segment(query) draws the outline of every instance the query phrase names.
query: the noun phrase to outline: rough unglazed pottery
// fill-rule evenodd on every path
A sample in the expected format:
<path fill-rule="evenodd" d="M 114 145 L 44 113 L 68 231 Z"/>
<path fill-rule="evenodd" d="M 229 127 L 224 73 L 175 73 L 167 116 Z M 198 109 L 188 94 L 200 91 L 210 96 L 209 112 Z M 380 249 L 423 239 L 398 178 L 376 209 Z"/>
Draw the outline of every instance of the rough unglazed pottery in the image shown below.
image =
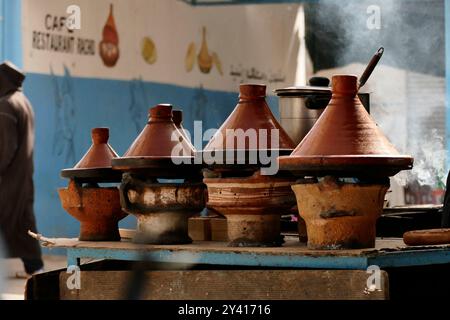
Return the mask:
<path fill-rule="evenodd" d="M 305 220 L 308 240 L 308 247 L 314 249 L 343 249 L 366 248 L 374 247 L 376 235 L 376 221 L 383 211 L 384 197 L 390 185 L 339 183 L 334 177 L 325 177 L 317 183 L 306 183 L 296 184 L 291 187 L 295 193 L 300 216 Z"/>
<path fill-rule="evenodd" d="M 95 186 L 82 186 L 71 179 L 68 187 L 59 189 L 59 195 L 63 208 L 71 215 L 75 218 L 80 221 L 80 228 L 79 241 L 119 241 L 120 237 L 118 229 L 118 222 L 126 216 L 127 214 L 122 211 L 120 203 L 119 189 L 116 187 L 111 187 L 103 188 Z"/>
<path fill-rule="evenodd" d="M 228 231 L 228 235 L 230 242 L 230 246 L 276 246 L 281 245 L 280 226 L 280 218 L 282 213 L 288 213 L 295 203 L 295 197 L 291 189 L 291 186 L 295 180 L 277 177 L 267 176 L 262 176 L 260 172 L 256 172 L 250 177 L 220 178 L 205 178 L 203 182 L 207 185 L 208 191 L 208 196 L 207 207 L 212 209 L 227 218 Z"/>

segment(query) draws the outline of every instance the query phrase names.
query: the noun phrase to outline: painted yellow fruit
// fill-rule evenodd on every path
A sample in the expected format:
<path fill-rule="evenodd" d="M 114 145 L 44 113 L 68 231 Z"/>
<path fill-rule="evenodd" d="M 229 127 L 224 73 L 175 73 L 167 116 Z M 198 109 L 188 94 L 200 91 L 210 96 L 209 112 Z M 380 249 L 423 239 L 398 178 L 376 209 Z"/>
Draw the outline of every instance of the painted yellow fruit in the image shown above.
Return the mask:
<path fill-rule="evenodd" d="M 185 59 L 185 68 L 187 72 L 193 71 L 192 70 L 195 63 L 196 53 L 196 47 L 194 42 L 192 42 L 188 47 L 187 53 Z"/>
<path fill-rule="evenodd" d="M 218 71 L 220 75 L 223 75 L 222 63 L 221 62 L 217 54 L 217 53 L 213 52 L 215 53 L 212 53 L 212 60 Z"/>
<path fill-rule="evenodd" d="M 144 60 L 149 64 L 153 64 L 156 62 L 157 58 L 157 52 L 156 47 L 152 39 L 148 37 L 144 37 L 142 41 L 141 48 L 141 53 Z"/>

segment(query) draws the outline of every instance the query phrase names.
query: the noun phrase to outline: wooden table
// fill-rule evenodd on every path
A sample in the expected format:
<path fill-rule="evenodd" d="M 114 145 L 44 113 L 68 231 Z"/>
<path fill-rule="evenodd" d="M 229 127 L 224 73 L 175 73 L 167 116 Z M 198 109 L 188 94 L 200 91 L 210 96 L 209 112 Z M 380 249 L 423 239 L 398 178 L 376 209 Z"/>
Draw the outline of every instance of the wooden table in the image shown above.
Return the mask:
<path fill-rule="evenodd" d="M 293 268 L 324 269 L 349 269 L 366 270 L 368 266 L 375 265 L 384 268 L 433 265 L 450 263 L 450 245 L 407 247 L 401 239 L 377 239 L 375 248 L 367 249 L 343 250 L 311 250 L 294 238 L 288 238 L 283 247 L 268 248 L 228 247 L 226 242 L 200 241 L 185 245 L 151 245 L 135 244 L 127 240 L 118 242 L 95 242 L 79 241 L 75 239 L 56 238 L 42 241 L 43 246 L 51 248 L 65 248 L 67 252 L 67 265 L 79 265 L 81 258 L 122 260 L 198 264 Z"/>

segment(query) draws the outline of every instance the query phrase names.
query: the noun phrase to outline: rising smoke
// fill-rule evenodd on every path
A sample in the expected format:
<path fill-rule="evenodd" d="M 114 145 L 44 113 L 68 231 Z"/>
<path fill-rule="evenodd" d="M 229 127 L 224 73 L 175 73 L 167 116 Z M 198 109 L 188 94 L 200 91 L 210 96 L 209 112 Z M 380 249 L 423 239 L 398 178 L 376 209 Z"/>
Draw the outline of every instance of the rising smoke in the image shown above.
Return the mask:
<path fill-rule="evenodd" d="M 379 0 L 347 1 L 329 0 L 311 4 L 306 12 L 314 16 L 311 24 L 316 28 L 309 33 L 314 33 L 315 44 L 314 51 L 320 51 L 319 55 L 312 53 L 316 74 L 329 77 L 338 73 L 349 73 L 360 75 L 371 56 L 381 46 L 385 46 L 385 53 L 379 65 L 363 90 L 371 93 L 371 114 L 382 130 L 401 153 L 411 155 L 415 158 L 413 170 L 399 173 L 394 180 L 403 186 L 415 182 L 435 188 L 444 187 L 447 174 L 447 159 L 445 113 L 445 87 L 444 72 L 445 68 L 444 33 L 444 0 L 410 1 Z M 367 27 L 367 22 L 373 11 L 366 11 L 369 6 L 379 7 L 381 16 L 380 27 L 371 29 Z"/>

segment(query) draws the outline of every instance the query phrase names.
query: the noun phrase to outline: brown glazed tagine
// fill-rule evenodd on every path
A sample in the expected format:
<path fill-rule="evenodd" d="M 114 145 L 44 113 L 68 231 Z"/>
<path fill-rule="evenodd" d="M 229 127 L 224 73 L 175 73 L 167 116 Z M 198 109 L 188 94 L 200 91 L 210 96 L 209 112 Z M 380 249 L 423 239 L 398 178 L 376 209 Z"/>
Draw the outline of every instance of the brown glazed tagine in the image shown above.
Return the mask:
<path fill-rule="evenodd" d="M 290 156 L 282 156 L 278 158 L 281 170 L 286 170 L 300 177 L 310 177 L 292 186 L 296 196 L 300 215 L 306 223 L 309 248 L 330 249 L 361 248 L 375 247 L 375 228 L 377 218 L 382 214 L 384 197 L 389 187 L 389 177 L 403 170 L 412 168 L 413 160 L 411 156 L 401 155 L 383 134 L 362 105 L 357 95 L 357 77 L 352 75 L 337 75 L 332 77 L 332 97 L 327 107 L 308 134 L 304 138 Z"/>
<path fill-rule="evenodd" d="M 111 160 L 116 157 L 118 157 L 118 155 L 108 143 L 109 137 L 109 128 L 93 128 L 91 134 L 92 144 L 86 153 L 82 158 L 73 168 L 68 169 L 64 169 L 60 172 L 62 177 L 84 182 L 120 182 L 121 178 L 121 174 L 111 169 Z"/>
<path fill-rule="evenodd" d="M 320 176 L 329 175 L 345 177 L 385 177 L 392 176 L 400 171 L 412 168 L 413 158 L 407 155 L 401 155 L 388 140 L 367 112 L 357 96 L 357 77 L 352 75 L 337 75 L 332 77 L 332 97 L 326 109 L 306 136 L 289 156 L 281 156 L 278 161 L 281 169 L 290 171 L 300 176 Z"/>
<path fill-rule="evenodd" d="M 281 155 L 290 154 L 295 145 L 291 139 L 275 118 L 270 109 L 265 99 L 266 95 L 266 86 L 258 84 L 241 84 L 239 88 L 239 99 L 238 103 L 233 111 L 218 130 L 205 147 L 203 151 L 203 156 L 207 163 L 212 163 L 217 171 L 223 162 L 225 168 L 230 167 L 235 171 L 238 167 L 241 169 L 255 165 L 258 167 L 262 164 L 260 153 L 266 152 L 268 155 L 272 152 L 276 152 Z M 238 139 L 239 134 L 247 135 L 247 139 Z M 273 134 L 274 130 L 278 133 L 278 138 Z M 256 137 L 251 141 L 248 137 Z M 257 161 L 250 161 L 255 158 Z"/>
<path fill-rule="evenodd" d="M 122 182 L 120 189 L 121 204 L 124 211 L 134 215 L 137 219 L 137 231 L 133 241 L 137 243 L 160 244 L 180 244 L 192 242 L 188 235 L 188 217 L 201 212 L 205 205 L 205 186 L 202 182 L 201 170 L 202 166 L 194 163 L 194 148 L 180 131 L 176 127 L 173 120 L 172 106 L 167 104 L 160 104 L 150 109 L 150 117 L 146 126 L 123 156 L 112 161 L 114 169 L 123 172 Z M 183 182 L 179 182 L 164 180 L 164 179 L 184 179 Z"/>
<path fill-rule="evenodd" d="M 278 246 L 282 244 L 282 238 L 280 234 L 280 217 L 283 212 L 288 212 L 295 204 L 295 198 L 290 186 L 295 182 L 295 178 L 288 174 L 278 174 L 277 170 L 268 174 L 266 165 L 276 165 L 276 155 L 290 153 L 294 147 L 293 143 L 271 112 L 265 100 L 265 85 L 241 84 L 238 105 L 206 146 L 203 152 L 204 159 L 212 172 L 205 174 L 204 182 L 208 189 L 208 198 L 207 207 L 226 217 L 230 246 Z M 260 152 L 272 156 L 272 163 L 263 163 Z"/>
<path fill-rule="evenodd" d="M 62 205 L 64 209 L 81 223 L 79 241 L 119 241 L 120 237 L 118 229 L 118 222 L 127 215 L 121 210 L 119 190 L 117 187 L 99 187 L 98 182 L 119 182 L 121 176 L 111 170 L 111 159 L 118 156 L 108 143 L 109 133 L 109 128 L 94 128 L 92 131 L 92 146 L 74 168 L 62 170 L 61 175 L 66 178 L 70 179 L 68 188 L 61 188 L 58 190 Z"/>
<path fill-rule="evenodd" d="M 115 170 L 138 173 L 142 175 L 157 177 L 172 177 L 177 178 L 186 177 L 190 175 L 197 176 L 202 167 L 194 163 L 195 153 L 195 149 L 174 123 L 172 116 L 172 105 L 168 104 L 159 104 L 149 110 L 149 116 L 148 123 L 123 156 L 112 160 L 112 165 Z"/>

